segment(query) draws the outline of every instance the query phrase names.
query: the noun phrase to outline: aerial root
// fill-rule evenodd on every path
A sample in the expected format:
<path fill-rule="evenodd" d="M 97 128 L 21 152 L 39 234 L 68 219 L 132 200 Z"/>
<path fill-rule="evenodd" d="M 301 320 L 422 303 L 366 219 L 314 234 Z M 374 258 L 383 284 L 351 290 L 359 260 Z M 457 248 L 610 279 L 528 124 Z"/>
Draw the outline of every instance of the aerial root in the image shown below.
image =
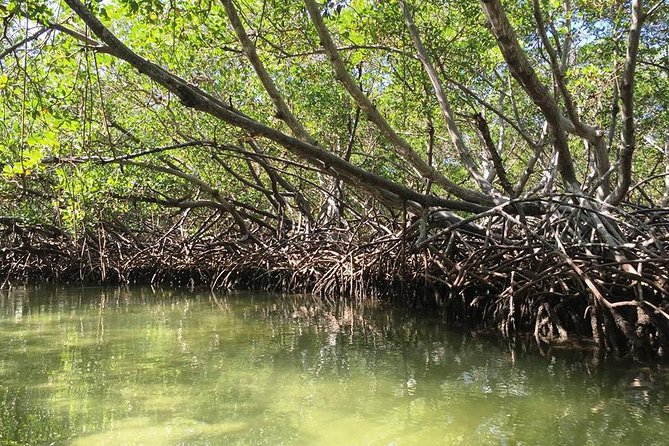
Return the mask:
<path fill-rule="evenodd" d="M 337 228 L 268 237 L 256 236 L 258 240 L 236 240 L 232 230 L 191 235 L 184 220 L 167 230 L 147 228 L 133 231 L 109 221 L 94 225 L 75 239 L 53 227 L 24 225 L 8 218 L 0 222 L 5 236 L 0 253 L 0 283 L 5 288 L 14 283 L 41 280 L 65 282 L 145 283 L 184 286 L 208 286 L 214 289 L 259 289 L 290 292 L 310 292 L 333 300 L 346 295 L 359 299 L 394 298 L 411 305 L 438 308 L 450 323 L 498 330 L 506 336 L 529 334 L 542 344 L 561 343 L 575 338 L 589 339 L 600 352 L 637 359 L 664 357 L 669 336 L 668 273 L 669 222 L 664 212 L 642 209 L 603 211 L 563 198 L 555 197 L 538 202 L 544 210 L 541 215 L 519 216 L 501 210 L 469 219 L 485 231 L 476 234 L 459 228 L 429 227 L 426 233 L 417 221 L 399 224 L 396 233 L 363 235 Z"/>

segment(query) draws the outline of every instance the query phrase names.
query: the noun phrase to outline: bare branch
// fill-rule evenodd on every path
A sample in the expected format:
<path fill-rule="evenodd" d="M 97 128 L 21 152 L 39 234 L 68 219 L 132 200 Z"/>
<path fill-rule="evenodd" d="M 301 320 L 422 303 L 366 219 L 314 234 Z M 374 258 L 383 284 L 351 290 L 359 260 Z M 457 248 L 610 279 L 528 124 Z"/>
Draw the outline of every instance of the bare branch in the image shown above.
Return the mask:
<path fill-rule="evenodd" d="M 174 166 L 163 166 L 151 163 L 131 161 L 124 161 L 123 164 L 136 166 L 175 176 L 183 179 L 204 191 L 216 201 L 224 209 L 232 216 L 239 228 L 241 233 L 248 237 L 252 237 L 245 220 L 228 200 L 222 196 L 220 192 L 196 176 L 182 171 Z"/>
<path fill-rule="evenodd" d="M 478 113 L 474 115 L 477 128 L 479 131 L 484 142 L 484 144 L 492 160 L 493 164 L 501 185 L 503 189 L 511 198 L 515 198 L 516 193 L 513 189 L 513 187 L 509 181 L 507 175 L 502 159 L 492 138 L 488 124 L 482 114 Z"/>
<path fill-rule="evenodd" d="M 334 69 L 336 78 L 344 87 L 368 118 L 394 146 L 398 154 L 419 172 L 424 177 L 432 180 L 457 197 L 473 203 L 488 205 L 493 204 L 490 196 L 459 186 L 423 160 L 407 141 L 397 134 L 368 98 L 355 83 L 338 53 L 328 30 L 324 23 L 318 6 L 314 0 L 305 0 L 306 7 L 324 48 Z"/>
<path fill-rule="evenodd" d="M 402 10 L 405 22 L 417 52 L 418 58 L 423 65 L 433 87 L 436 98 L 442 112 L 449 134 L 451 141 L 456 148 L 463 164 L 467 170 L 476 180 L 482 189 L 487 193 L 493 193 L 493 187 L 481 173 L 479 168 L 474 161 L 470 150 L 467 146 L 460 130 L 453 117 L 450 104 L 440 80 L 423 44 L 417 28 L 416 27 L 413 18 L 405 1 L 400 0 L 399 3 Z"/>
<path fill-rule="evenodd" d="M 635 148 L 634 93 L 634 87 L 641 30 L 644 21 L 643 6 L 642 0 L 632 0 L 631 21 L 628 38 L 624 72 L 620 84 L 620 91 L 622 126 L 622 138 L 623 146 L 619 154 L 620 170 L 616 188 L 607 201 L 613 204 L 617 204 L 625 197 L 631 184 L 632 170 L 632 161 Z"/>
<path fill-rule="evenodd" d="M 558 169 L 568 188 L 574 191 L 580 190 L 580 185 L 577 179 L 570 151 L 567 142 L 567 138 L 562 123 L 563 119 L 556 102 L 545 85 L 541 81 L 520 46 L 515 33 L 501 4 L 500 0 L 486 0 L 481 2 L 485 15 L 511 73 L 520 84 L 547 119 L 553 138 L 553 144 L 558 155 Z"/>
<path fill-rule="evenodd" d="M 448 82 L 458 87 L 462 91 L 484 107 L 494 113 L 513 128 L 528 144 L 529 146 L 534 147 L 536 146 L 536 141 L 516 122 L 499 109 L 488 102 L 471 89 L 465 85 L 452 78 L 444 77 Z"/>
<path fill-rule="evenodd" d="M 54 23 L 56 24 L 49 24 L 50 28 L 61 32 L 73 37 L 83 43 L 86 47 L 88 49 L 96 51 L 100 53 L 109 53 L 109 48 L 97 41 L 77 31 L 71 29 L 60 24 Z"/>
<path fill-rule="evenodd" d="M 49 28 L 42 28 L 35 33 L 25 38 L 13 45 L 1 52 L 0 53 L 0 61 L 5 58 L 9 54 L 10 54 L 28 43 L 38 38 L 43 34 L 49 30 Z"/>

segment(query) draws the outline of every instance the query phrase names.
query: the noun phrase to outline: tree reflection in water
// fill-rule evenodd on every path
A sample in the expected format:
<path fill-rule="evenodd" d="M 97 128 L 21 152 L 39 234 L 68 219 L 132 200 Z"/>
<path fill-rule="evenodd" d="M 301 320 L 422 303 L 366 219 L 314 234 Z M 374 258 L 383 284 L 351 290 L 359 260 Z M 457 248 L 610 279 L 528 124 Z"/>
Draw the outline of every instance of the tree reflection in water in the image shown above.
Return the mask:
<path fill-rule="evenodd" d="M 309 297 L 242 293 L 219 295 L 171 290 L 19 288 L 2 294 L 0 301 L 0 444 L 33 444 L 59 442 L 66 444 L 460 444 L 626 444 L 664 444 L 668 430 L 666 371 L 660 367 L 634 368 L 608 363 L 593 371 L 586 350 L 554 349 L 542 355 L 519 341 L 510 348 L 505 342 L 480 335 L 462 335 L 448 330 L 438 319 L 380 303 L 326 302 Z"/>

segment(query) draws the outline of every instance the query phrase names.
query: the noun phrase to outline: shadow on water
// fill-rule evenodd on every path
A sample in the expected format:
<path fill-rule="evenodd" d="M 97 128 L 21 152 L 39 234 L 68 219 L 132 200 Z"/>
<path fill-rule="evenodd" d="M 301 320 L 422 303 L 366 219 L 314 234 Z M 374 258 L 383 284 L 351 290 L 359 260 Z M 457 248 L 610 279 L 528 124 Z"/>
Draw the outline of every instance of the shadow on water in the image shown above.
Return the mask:
<path fill-rule="evenodd" d="M 285 444 L 665 444 L 669 440 L 667 370 L 661 367 L 633 368 L 610 364 L 593 370 L 587 350 L 555 348 L 540 355 L 530 343 L 509 344 L 492 337 L 451 332 L 437 318 L 378 303 L 325 302 L 307 296 L 240 293 L 214 295 L 180 290 L 73 288 L 26 288 L 0 294 L 0 444 Z"/>

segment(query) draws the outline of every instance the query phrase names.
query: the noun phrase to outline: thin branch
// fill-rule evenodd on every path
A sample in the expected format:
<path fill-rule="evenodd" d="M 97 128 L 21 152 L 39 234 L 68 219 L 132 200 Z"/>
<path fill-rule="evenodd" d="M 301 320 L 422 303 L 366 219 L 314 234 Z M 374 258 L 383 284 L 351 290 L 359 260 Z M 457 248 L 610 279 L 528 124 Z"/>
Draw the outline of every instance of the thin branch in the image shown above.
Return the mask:
<path fill-rule="evenodd" d="M 513 128 L 528 144 L 530 147 L 534 148 L 537 144 L 527 132 L 517 123 L 499 109 L 488 102 L 471 89 L 463 84 L 454 79 L 449 77 L 444 77 L 448 82 L 458 87 L 462 91 L 484 107 L 494 113 Z M 441 70 L 443 74 L 443 66 Z"/>
<path fill-rule="evenodd" d="M 164 173 L 178 177 L 198 187 L 209 195 L 217 202 L 232 216 L 239 228 L 241 233 L 248 237 L 253 237 L 244 219 L 230 202 L 216 189 L 195 175 L 184 172 L 174 166 L 163 166 L 145 162 L 127 161 L 123 161 L 124 164 L 140 167 Z"/>
<path fill-rule="evenodd" d="M 638 60 L 639 64 L 651 66 L 662 70 L 668 73 L 669 73 L 669 65 L 664 65 L 644 60 Z"/>
<path fill-rule="evenodd" d="M 314 0 L 304 0 L 312 22 L 320 38 L 321 43 L 329 58 L 337 79 L 344 87 L 369 119 L 394 146 L 397 153 L 426 178 L 432 180 L 457 197 L 469 202 L 486 205 L 492 205 L 491 197 L 476 191 L 461 187 L 431 166 L 414 150 L 408 142 L 399 135 L 379 112 L 374 105 L 355 83 L 337 51 L 331 36 L 321 16 L 319 7 Z"/>
<path fill-rule="evenodd" d="M 474 116 L 477 128 L 479 131 L 489 154 L 503 190 L 512 198 L 516 198 L 516 193 L 508 178 L 503 161 L 492 138 L 488 124 L 482 114 L 476 113 Z"/>
<path fill-rule="evenodd" d="M 557 167 L 568 188 L 573 191 L 580 191 L 580 185 L 577 179 L 572 158 L 564 128 L 562 124 L 563 119 L 556 102 L 545 85 L 541 81 L 518 41 L 514 30 L 499 0 L 486 0 L 481 2 L 485 15 L 511 73 L 541 111 L 547 120 L 553 137 L 553 145 L 558 154 Z"/>
<path fill-rule="evenodd" d="M 50 28 L 61 32 L 75 38 L 81 42 L 85 45 L 87 49 L 95 51 L 101 53 L 109 53 L 110 49 L 105 45 L 79 32 L 66 27 L 60 24 L 54 23 L 56 24 L 49 24 Z"/>
<path fill-rule="evenodd" d="M 664 6 L 666 0 L 659 0 L 659 1 L 649 8 L 647 12 L 643 15 L 643 20 L 644 20 L 651 16 L 656 12 L 658 11 L 660 7 Z"/>
<path fill-rule="evenodd" d="M 12 53 L 22 46 L 38 38 L 43 34 L 49 30 L 49 28 L 43 28 L 35 33 L 23 39 L 17 43 L 11 46 L 0 53 L 0 60 L 4 59 L 8 54 Z"/>
<path fill-rule="evenodd" d="M 487 193 L 491 193 L 493 190 L 492 186 L 481 173 L 479 167 L 477 166 L 458 126 L 454 119 L 450 104 L 438 75 L 423 45 L 421 38 L 410 11 L 405 1 L 401 0 L 399 2 L 405 22 L 417 52 L 418 58 L 421 62 L 429 78 L 439 105 L 442 112 L 451 141 L 456 148 L 463 164 L 471 176 L 473 176 L 483 190 Z"/>

